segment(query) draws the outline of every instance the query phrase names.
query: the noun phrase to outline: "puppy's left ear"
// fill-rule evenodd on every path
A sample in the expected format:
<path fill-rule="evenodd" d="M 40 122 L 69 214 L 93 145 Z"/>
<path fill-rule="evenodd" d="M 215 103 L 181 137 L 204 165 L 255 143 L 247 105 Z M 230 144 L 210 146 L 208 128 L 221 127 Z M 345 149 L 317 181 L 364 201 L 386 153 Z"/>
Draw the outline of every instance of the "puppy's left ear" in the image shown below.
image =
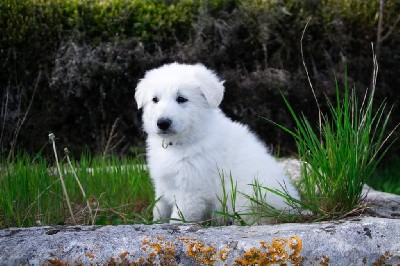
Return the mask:
<path fill-rule="evenodd" d="M 199 79 L 200 88 L 210 106 L 214 108 L 218 107 L 222 101 L 225 89 L 223 85 L 224 81 L 221 81 L 216 74 L 212 71 L 208 69 L 202 64 L 197 64 L 196 67 L 197 67 L 195 76 Z"/>
<path fill-rule="evenodd" d="M 137 104 L 138 108 L 138 109 L 142 108 L 145 103 L 145 87 L 145 82 L 142 78 L 142 80 L 140 80 L 135 90 L 135 100 Z"/>

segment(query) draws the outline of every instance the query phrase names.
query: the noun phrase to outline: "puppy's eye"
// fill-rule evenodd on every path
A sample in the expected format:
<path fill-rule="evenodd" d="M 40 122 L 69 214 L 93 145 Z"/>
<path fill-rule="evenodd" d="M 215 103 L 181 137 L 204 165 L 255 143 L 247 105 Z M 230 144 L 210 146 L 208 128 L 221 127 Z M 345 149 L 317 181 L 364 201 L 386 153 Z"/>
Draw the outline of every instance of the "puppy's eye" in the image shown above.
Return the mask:
<path fill-rule="evenodd" d="M 158 103 L 159 101 L 158 97 L 153 97 L 152 100 L 154 103 Z"/>
<path fill-rule="evenodd" d="M 178 96 L 176 100 L 178 103 L 184 103 L 188 101 L 188 99 L 182 96 Z"/>

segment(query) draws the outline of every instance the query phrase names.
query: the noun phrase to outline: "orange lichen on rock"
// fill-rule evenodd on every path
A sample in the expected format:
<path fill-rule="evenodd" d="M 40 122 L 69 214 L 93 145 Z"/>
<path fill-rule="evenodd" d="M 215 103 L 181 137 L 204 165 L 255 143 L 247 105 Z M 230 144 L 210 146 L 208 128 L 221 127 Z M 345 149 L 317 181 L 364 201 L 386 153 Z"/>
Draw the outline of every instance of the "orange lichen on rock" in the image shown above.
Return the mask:
<path fill-rule="evenodd" d="M 225 262 L 228 258 L 230 248 L 229 244 L 228 246 L 218 252 L 218 257 L 220 261 Z"/>
<path fill-rule="evenodd" d="M 186 253 L 195 260 L 197 264 L 206 265 L 213 265 L 217 260 L 217 250 L 216 250 L 214 245 L 208 246 L 203 242 L 194 240 L 184 240 L 183 242 L 185 243 L 188 249 Z"/>
<path fill-rule="evenodd" d="M 244 253 L 242 258 L 235 259 L 236 265 L 264 265 L 281 264 L 285 264 L 290 262 L 293 265 L 297 265 L 301 263 L 302 259 L 300 255 L 302 248 L 302 243 L 301 239 L 297 236 L 293 236 L 288 239 L 278 238 L 273 239 L 271 244 L 264 241 L 260 241 L 260 248 L 256 248 L 254 247 Z"/>
<path fill-rule="evenodd" d="M 241 258 L 234 259 L 234 265 L 261 265 L 284 264 L 297 265 L 301 264 L 302 260 L 300 253 L 302 249 L 302 240 L 297 236 L 293 236 L 287 239 L 281 238 L 274 238 L 271 243 L 260 241 L 260 247 L 253 247 L 243 254 Z M 193 237 L 180 237 L 175 240 L 175 242 L 182 242 L 187 248 L 186 255 L 194 260 L 197 265 L 213 265 L 217 262 L 228 263 L 229 255 L 231 248 L 229 244 L 224 247 L 217 248 L 214 243 L 208 244 Z M 147 257 L 142 257 L 132 265 L 141 264 L 178 265 L 177 257 L 174 242 L 169 241 L 165 241 L 163 237 L 150 238 L 146 238 L 142 239 L 143 247 L 142 245 L 141 250 L 147 253 Z M 120 255 L 124 254 L 124 256 L 129 255 L 122 253 Z"/>
<path fill-rule="evenodd" d="M 329 256 L 325 255 L 322 256 L 322 261 L 320 263 L 321 266 L 329 266 L 330 259 Z"/>
<path fill-rule="evenodd" d="M 235 259 L 235 262 L 239 265 L 262 265 L 260 264 L 264 262 L 264 265 L 263 263 L 264 266 L 267 258 L 267 254 L 266 253 L 262 253 L 260 249 L 252 247 L 249 251 L 245 252 L 242 258 Z"/>
<path fill-rule="evenodd" d="M 60 260 L 56 258 L 57 259 L 49 259 L 48 262 L 50 263 L 46 264 L 42 264 L 45 265 L 49 265 L 60 266 L 64 266 L 68 265 L 64 262 L 61 262 Z"/>
<path fill-rule="evenodd" d="M 153 250 L 148 253 L 147 258 L 141 258 L 143 262 L 152 263 L 158 258 L 160 265 L 177 265 L 175 257 L 176 253 L 175 248 L 175 243 L 168 241 L 164 241 L 164 237 L 157 237 L 154 241 L 145 237 L 142 241 L 143 245 L 140 250 L 144 251 Z"/>
<path fill-rule="evenodd" d="M 300 258 L 300 253 L 302 249 L 302 242 L 300 238 L 300 237 L 294 235 L 290 239 L 289 237 L 288 243 L 289 247 L 292 252 L 289 256 L 289 259 L 294 260 Z"/>
<path fill-rule="evenodd" d="M 118 257 L 122 259 L 124 259 L 127 255 L 131 254 L 127 251 L 124 252 L 121 253 L 121 255 L 120 253 Z"/>
<path fill-rule="evenodd" d="M 378 259 L 378 260 L 371 264 L 372 266 L 389 265 L 387 262 L 389 260 L 394 256 L 394 254 L 388 251 L 386 251 L 383 256 L 382 254 Z M 396 266 L 400 266 L 400 263 L 397 263 Z"/>

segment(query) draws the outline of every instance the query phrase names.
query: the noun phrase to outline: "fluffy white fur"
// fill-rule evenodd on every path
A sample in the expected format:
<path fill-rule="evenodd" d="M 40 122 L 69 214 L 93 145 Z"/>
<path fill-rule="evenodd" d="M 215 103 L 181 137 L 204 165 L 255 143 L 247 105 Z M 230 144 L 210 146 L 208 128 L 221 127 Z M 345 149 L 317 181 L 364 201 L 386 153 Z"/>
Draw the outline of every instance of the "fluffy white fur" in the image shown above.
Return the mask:
<path fill-rule="evenodd" d="M 187 221 L 203 221 L 212 210 L 220 210 L 221 204 L 217 197 L 222 198 L 222 192 L 221 173 L 225 176 L 226 182 L 225 186 L 229 194 L 231 185 L 229 180 L 230 174 L 237 185 L 238 191 L 251 195 L 253 191 L 252 183 L 256 177 L 263 186 L 281 190 L 281 185 L 285 185 L 291 195 L 298 198 L 298 193 L 285 174 L 283 170 L 256 136 L 244 125 L 233 121 L 226 117 L 218 107 L 222 100 L 224 92 L 223 82 L 211 71 L 201 64 L 191 65 L 172 63 L 147 72 L 136 88 L 135 98 L 139 108 L 143 108 L 143 122 L 144 130 L 148 134 L 147 143 L 147 152 L 150 174 L 155 186 L 156 199 L 159 199 L 153 211 L 154 220 L 167 219 L 180 219 L 179 211 Z M 267 202 L 276 208 L 283 209 L 287 208 L 284 199 L 271 193 L 267 193 Z M 251 203 L 241 194 L 237 192 L 236 211 L 248 211 Z M 230 211 L 234 206 L 229 206 Z"/>

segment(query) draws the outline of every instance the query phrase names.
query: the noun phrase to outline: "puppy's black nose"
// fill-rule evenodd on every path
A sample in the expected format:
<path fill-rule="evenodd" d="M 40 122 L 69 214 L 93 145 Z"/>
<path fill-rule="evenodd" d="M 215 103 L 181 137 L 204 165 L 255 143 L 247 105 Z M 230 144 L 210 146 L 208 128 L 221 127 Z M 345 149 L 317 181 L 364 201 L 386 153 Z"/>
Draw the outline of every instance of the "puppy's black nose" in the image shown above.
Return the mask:
<path fill-rule="evenodd" d="M 168 130 L 170 127 L 172 123 L 171 119 L 165 118 L 161 118 L 157 120 L 157 125 L 159 129 L 164 130 Z"/>

